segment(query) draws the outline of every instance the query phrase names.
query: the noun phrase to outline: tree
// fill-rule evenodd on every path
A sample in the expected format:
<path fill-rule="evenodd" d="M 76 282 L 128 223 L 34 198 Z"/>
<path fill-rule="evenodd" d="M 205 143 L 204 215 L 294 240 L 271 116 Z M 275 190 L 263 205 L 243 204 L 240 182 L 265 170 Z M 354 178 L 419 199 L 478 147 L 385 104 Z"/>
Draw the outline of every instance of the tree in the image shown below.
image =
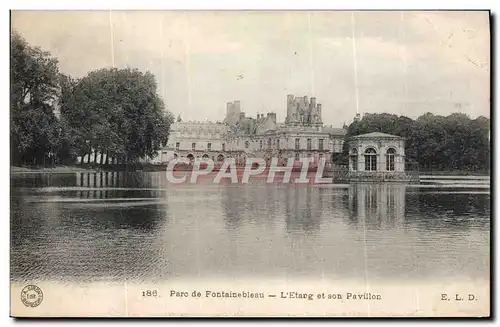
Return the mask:
<path fill-rule="evenodd" d="M 490 143 L 489 138 L 490 126 L 489 118 L 481 117 L 473 120 L 463 113 L 454 113 L 446 117 L 427 113 L 414 120 L 407 117 L 387 114 L 366 114 L 361 121 L 355 121 L 348 127 L 345 139 L 343 153 L 336 159 L 342 163 L 346 163 L 348 156 L 348 141 L 353 136 L 373 132 L 380 132 L 405 137 L 405 147 L 406 161 L 419 163 L 420 168 L 428 170 L 485 170 L 490 168 Z"/>
<path fill-rule="evenodd" d="M 173 115 L 165 110 L 163 102 L 157 94 L 157 85 L 154 77 L 150 72 L 143 73 L 135 69 L 102 69 L 91 72 L 76 83 L 71 98 L 72 106 L 62 113 L 67 119 L 71 126 L 78 130 L 79 138 L 84 141 L 81 144 L 81 153 L 88 154 L 92 151 L 111 156 L 121 163 L 131 163 L 147 157 L 153 158 L 159 149 L 166 143 L 169 135 L 169 129 L 174 120 Z"/>
<path fill-rule="evenodd" d="M 32 47 L 14 30 L 11 34 L 11 87 L 10 91 L 11 103 L 11 163 L 16 164 L 45 164 L 48 157 L 53 159 L 55 155 L 58 129 L 58 125 L 54 110 L 58 95 L 58 75 L 57 60 L 37 47 Z"/>

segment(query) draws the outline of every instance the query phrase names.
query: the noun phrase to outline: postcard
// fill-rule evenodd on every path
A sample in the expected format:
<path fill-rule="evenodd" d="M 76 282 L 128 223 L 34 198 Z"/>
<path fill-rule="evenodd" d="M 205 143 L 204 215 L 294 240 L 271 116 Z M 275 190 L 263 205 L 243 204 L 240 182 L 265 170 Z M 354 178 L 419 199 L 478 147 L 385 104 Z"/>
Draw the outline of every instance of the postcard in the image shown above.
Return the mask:
<path fill-rule="evenodd" d="M 16 317 L 487 317 L 491 315 L 491 226 L 490 15 L 489 11 L 153 10 L 12 10 L 10 38 L 10 315 Z"/>

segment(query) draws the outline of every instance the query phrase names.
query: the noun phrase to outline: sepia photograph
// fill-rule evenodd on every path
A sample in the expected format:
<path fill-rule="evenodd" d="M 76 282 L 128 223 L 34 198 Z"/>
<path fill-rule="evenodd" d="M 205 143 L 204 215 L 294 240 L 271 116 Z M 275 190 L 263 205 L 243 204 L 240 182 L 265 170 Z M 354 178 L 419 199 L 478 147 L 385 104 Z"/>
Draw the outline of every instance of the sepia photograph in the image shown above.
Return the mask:
<path fill-rule="evenodd" d="M 464 317 L 485 318 L 491 316 L 491 41 L 491 12 L 482 10 L 387 11 L 303 10 L 10 10 L 10 316 L 15 318 L 76 317 L 335 317 L 368 318 Z"/>

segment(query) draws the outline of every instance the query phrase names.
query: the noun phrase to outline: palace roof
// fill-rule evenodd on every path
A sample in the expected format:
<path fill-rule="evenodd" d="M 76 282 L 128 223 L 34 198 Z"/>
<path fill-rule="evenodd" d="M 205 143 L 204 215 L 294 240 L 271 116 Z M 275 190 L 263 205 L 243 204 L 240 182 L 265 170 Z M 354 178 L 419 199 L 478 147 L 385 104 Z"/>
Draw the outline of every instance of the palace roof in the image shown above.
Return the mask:
<path fill-rule="evenodd" d="M 363 134 L 352 137 L 354 138 L 402 138 L 402 137 L 394 135 L 378 132 L 373 132 L 371 133 Z"/>

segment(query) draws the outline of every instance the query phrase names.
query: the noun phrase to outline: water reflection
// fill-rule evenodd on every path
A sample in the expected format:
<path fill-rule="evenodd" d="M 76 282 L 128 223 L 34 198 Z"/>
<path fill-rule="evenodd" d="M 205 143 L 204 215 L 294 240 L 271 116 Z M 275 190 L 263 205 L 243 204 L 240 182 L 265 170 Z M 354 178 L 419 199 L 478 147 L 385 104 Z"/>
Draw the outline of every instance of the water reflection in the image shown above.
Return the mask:
<path fill-rule="evenodd" d="M 67 175 L 46 175 L 14 176 L 11 185 L 11 279 L 28 280 L 34 278 L 62 280 L 122 280 L 126 279 L 154 281 L 187 276 L 330 276 L 334 278 L 365 278 L 368 271 L 371 279 L 418 278 L 433 278 L 460 275 L 477 278 L 487 278 L 489 269 L 490 194 L 463 191 L 410 188 L 403 184 L 356 184 L 323 188 L 297 185 L 267 184 L 263 181 L 255 181 L 252 185 L 230 184 L 212 184 L 173 186 L 167 184 L 164 173 L 83 173 Z"/>
<path fill-rule="evenodd" d="M 320 228 L 323 217 L 323 193 L 321 193 L 322 189 L 306 187 L 298 187 L 290 186 L 286 191 L 285 195 L 286 229 L 287 232 L 302 231 L 306 233 L 312 233 L 318 231 Z"/>
<path fill-rule="evenodd" d="M 370 184 L 353 184 L 349 186 L 348 195 L 349 221 L 352 225 L 359 227 L 361 224 L 364 228 L 373 229 L 377 229 L 400 228 L 404 222 L 405 217 L 406 199 L 406 184 L 391 183 L 379 184 L 372 183 Z"/>

